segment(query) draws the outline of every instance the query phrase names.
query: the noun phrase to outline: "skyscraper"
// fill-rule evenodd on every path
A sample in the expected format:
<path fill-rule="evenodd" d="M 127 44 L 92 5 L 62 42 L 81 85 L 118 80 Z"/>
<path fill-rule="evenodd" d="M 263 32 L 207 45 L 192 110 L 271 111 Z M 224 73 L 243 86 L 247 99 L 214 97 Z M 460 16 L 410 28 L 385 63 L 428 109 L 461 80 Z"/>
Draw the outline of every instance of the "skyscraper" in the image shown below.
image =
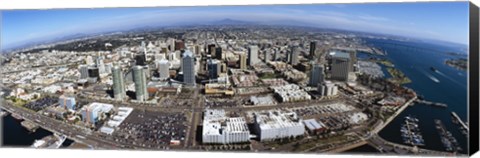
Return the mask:
<path fill-rule="evenodd" d="M 269 52 L 268 50 L 264 52 L 264 61 L 266 64 L 269 60 L 270 62 L 270 55 L 271 57 L 270 52 L 270 50 Z"/>
<path fill-rule="evenodd" d="M 122 70 L 119 66 L 115 66 L 112 68 L 113 86 L 113 90 L 114 98 L 117 100 L 123 100 L 126 94 L 125 89 L 124 77 L 122 71 Z"/>
<path fill-rule="evenodd" d="M 348 77 L 349 73 L 351 70 L 351 63 L 350 54 L 348 53 L 336 51 L 337 52 L 332 52 L 330 53 L 331 57 L 331 79 L 342 81 L 348 81 Z"/>
<path fill-rule="evenodd" d="M 169 62 L 167 60 L 163 59 L 158 62 L 158 68 L 159 78 L 162 80 L 168 79 L 169 77 Z"/>
<path fill-rule="evenodd" d="M 195 86 L 195 80 L 196 82 L 195 73 L 195 69 L 194 58 L 193 53 L 188 50 L 183 54 L 182 62 L 183 76 L 183 81 L 186 85 L 191 86 Z"/>
<path fill-rule="evenodd" d="M 144 72 L 144 68 L 141 66 L 136 66 L 134 67 L 133 68 L 133 79 L 135 84 L 135 88 L 136 100 L 141 101 L 146 101 L 148 98 L 147 88 L 146 81 L 146 77 Z"/>
<path fill-rule="evenodd" d="M 274 49 L 273 52 L 274 53 L 273 58 L 272 60 L 275 61 L 277 61 L 279 57 L 280 50 Z"/>
<path fill-rule="evenodd" d="M 146 58 L 145 54 L 136 54 L 135 57 L 136 65 L 145 66 L 146 64 Z"/>
<path fill-rule="evenodd" d="M 86 65 L 79 65 L 80 79 L 85 79 L 89 77 L 88 72 L 88 66 Z"/>
<path fill-rule="evenodd" d="M 310 46 L 309 55 L 312 60 L 315 55 L 316 47 L 317 42 L 316 41 L 312 41 L 310 42 Z"/>
<path fill-rule="evenodd" d="M 254 64 L 258 63 L 259 59 L 258 61 L 258 48 L 259 50 L 258 46 L 254 45 L 253 45 L 249 47 L 248 50 L 248 64 L 251 66 L 256 65 Z"/>
<path fill-rule="evenodd" d="M 105 66 L 103 61 L 103 57 L 99 56 L 98 58 L 97 56 L 96 63 L 97 68 L 98 67 L 100 75 L 101 74 L 107 73 L 106 72 Z"/>
<path fill-rule="evenodd" d="M 215 50 L 215 58 L 219 60 L 222 60 L 222 52 L 223 54 L 222 49 L 221 47 L 216 47 Z"/>
<path fill-rule="evenodd" d="M 294 46 L 294 48 L 293 46 L 291 50 L 290 54 L 291 52 L 290 59 L 290 64 L 293 65 L 297 65 L 299 63 L 299 59 L 300 51 L 298 47 L 299 46 Z"/>
<path fill-rule="evenodd" d="M 240 62 L 240 69 L 245 70 L 247 67 L 247 58 L 245 53 L 241 53 L 240 56 L 239 60 Z"/>
<path fill-rule="evenodd" d="M 208 62 L 208 70 L 209 78 L 212 79 L 216 79 L 220 73 L 221 69 L 221 65 L 219 61 L 218 60 L 210 59 L 206 62 Z"/>
<path fill-rule="evenodd" d="M 316 87 L 324 81 L 324 70 L 322 66 L 318 64 L 313 64 L 313 67 L 312 67 L 310 76 L 309 85 L 312 86 Z"/>

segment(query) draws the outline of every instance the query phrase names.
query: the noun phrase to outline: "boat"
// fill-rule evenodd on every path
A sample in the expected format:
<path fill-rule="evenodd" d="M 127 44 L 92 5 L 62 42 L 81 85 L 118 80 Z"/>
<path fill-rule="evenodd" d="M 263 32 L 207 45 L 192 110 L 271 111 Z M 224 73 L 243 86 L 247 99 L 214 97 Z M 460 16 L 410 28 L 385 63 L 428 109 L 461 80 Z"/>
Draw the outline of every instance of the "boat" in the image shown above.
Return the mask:
<path fill-rule="evenodd" d="M 43 138 L 39 140 L 35 140 L 33 144 L 30 146 L 33 148 L 41 148 L 56 149 L 61 148 L 59 147 L 63 144 L 67 137 L 65 135 L 61 135 L 55 134 L 54 135 L 50 135 Z"/>
<path fill-rule="evenodd" d="M 436 68 L 432 67 L 430 67 L 430 70 L 434 72 L 438 72 L 438 70 Z"/>

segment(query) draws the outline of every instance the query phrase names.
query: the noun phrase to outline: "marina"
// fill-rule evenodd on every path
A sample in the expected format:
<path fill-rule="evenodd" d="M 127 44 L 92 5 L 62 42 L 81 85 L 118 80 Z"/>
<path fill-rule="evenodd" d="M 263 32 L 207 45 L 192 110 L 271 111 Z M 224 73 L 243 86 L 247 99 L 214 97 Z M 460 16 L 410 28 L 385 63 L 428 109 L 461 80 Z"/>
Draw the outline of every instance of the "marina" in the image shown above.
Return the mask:
<path fill-rule="evenodd" d="M 416 102 L 420 104 L 429 105 L 437 107 L 447 108 L 448 106 L 447 104 L 443 103 L 434 102 L 421 99 L 417 99 Z"/>
<path fill-rule="evenodd" d="M 436 128 L 440 136 L 441 140 L 442 143 L 445 148 L 446 151 L 450 151 L 455 152 L 462 150 L 458 143 L 458 142 L 454 136 L 447 130 L 441 121 L 441 120 L 436 119 L 435 122 Z"/>
<path fill-rule="evenodd" d="M 469 129 L 467 124 L 461 120 L 459 116 L 454 112 L 451 112 L 452 117 L 452 121 L 454 124 L 458 124 L 459 126 L 459 130 L 460 128 L 461 133 L 467 136 L 468 136 L 468 133 Z"/>
<path fill-rule="evenodd" d="M 404 122 L 401 127 L 401 135 L 404 143 L 407 144 L 414 146 L 423 146 L 425 145 L 424 140 L 419 128 L 418 124 L 419 120 L 418 119 L 411 116 L 406 116 Z"/>
<path fill-rule="evenodd" d="M 33 144 L 30 146 L 33 148 L 41 148 L 56 149 L 60 148 L 65 141 L 67 137 L 64 135 L 53 134 L 45 137 L 39 140 L 35 140 Z"/>

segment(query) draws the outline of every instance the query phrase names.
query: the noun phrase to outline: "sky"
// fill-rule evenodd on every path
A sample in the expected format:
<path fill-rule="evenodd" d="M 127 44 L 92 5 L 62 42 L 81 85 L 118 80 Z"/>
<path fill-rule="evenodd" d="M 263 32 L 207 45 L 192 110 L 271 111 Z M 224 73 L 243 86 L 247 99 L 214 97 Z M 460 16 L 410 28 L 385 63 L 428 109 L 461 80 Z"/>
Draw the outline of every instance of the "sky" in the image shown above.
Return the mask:
<path fill-rule="evenodd" d="M 2 49 L 9 49 L 30 42 L 36 42 L 81 33 L 87 34 L 129 29 L 147 26 L 166 26 L 192 23 L 193 24 L 221 20 L 227 18 L 237 20 L 268 24 L 294 23 L 301 25 L 323 28 L 329 28 L 376 33 L 395 35 L 418 38 L 439 40 L 468 45 L 468 2 L 420 2 L 418 3 L 380 3 L 358 4 L 326 4 L 304 5 L 268 5 L 246 6 L 218 6 L 196 7 L 168 7 L 146 8 L 107 8 L 85 9 L 61 9 L 39 10 L 6 10 L 2 11 L 1 39 Z"/>

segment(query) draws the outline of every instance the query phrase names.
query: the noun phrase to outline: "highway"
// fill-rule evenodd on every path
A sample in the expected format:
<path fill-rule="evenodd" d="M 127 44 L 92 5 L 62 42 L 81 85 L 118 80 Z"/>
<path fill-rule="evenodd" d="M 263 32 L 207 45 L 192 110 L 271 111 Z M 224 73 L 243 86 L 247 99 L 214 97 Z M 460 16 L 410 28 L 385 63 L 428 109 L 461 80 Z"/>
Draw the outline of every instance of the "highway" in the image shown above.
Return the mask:
<path fill-rule="evenodd" d="M 23 118 L 23 119 L 31 121 L 37 124 L 43 128 L 47 130 L 52 132 L 66 135 L 70 139 L 80 143 L 91 145 L 95 149 L 108 149 L 131 148 L 142 148 L 137 146 L 133 146 L 130 144 L 124 144 L 117 142 L 115 142 L 101 138 L 99 135 L 86 128 L 74 125 L 69 124 L 31 111 L 12 105 L 9 103 L 4 101 L 0 107 L 5 110 L 13 114 L 17 114 Z"/>

